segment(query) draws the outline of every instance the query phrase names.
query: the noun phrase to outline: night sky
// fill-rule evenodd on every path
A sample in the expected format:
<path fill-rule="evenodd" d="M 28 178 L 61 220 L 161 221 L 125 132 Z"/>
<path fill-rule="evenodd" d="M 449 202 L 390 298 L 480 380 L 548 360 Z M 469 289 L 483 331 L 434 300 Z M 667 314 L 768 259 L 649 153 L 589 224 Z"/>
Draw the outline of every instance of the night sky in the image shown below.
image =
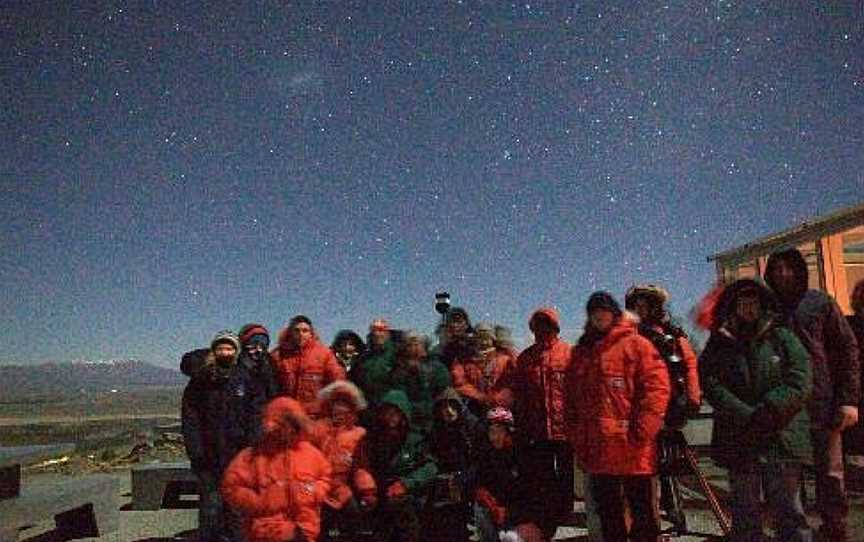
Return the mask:
<path fill-rule="evenodd" d="M 632 282 L 658 281 L 672 290 L 674 311 L 683 316 L 714 280 L 709 255 L 864 199 L 864 5 L 860 2 L 474 2 L 333 1 L 329 2 L 88 2 L 5 1 L 0 16 L 0 90 L 2 130 L 0 157 L 0 362 L 27 362 L 135 358 L 175 367 L 181 352 L 207 343 L 216 331 L 259 320 L 275 332 L 297 313 L 309 315 L 327 345 L 340 327 L 364 331 L 374 316 L 427 332 L 434 326 L 433 293 L 445 288 L 473 317 L 509 325 L 522 346 L 528 340 L 527 317 L 534 308 L 551 303 L 561 310 L 564 339 L 577 339 L 588 294 L 603 287 L 620 297 Z"/>

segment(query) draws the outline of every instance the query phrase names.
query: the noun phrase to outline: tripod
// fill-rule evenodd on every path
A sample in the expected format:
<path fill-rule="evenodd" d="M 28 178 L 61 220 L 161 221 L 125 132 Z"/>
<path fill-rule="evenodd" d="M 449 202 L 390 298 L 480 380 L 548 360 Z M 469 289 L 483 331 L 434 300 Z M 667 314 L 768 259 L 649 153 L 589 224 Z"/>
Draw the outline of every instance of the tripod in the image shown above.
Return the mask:
<path fill-rule="evenodd" d="M 689 475 L 695 476 L 700 488 L 708 503 L 723 534 L 728 535 L 731 531 L 731 520 L 704 475 L 698 467 L 697 456 L 687 443 L 682 431 L 674 429 L 664 429 L 660 435 L 658 445 L 660 472 L 659 476 L 661 493 L 660 506 L 673 526 L 678 535 L 688 533 L 686 516 L 683 510 L 679 477 Z"/>

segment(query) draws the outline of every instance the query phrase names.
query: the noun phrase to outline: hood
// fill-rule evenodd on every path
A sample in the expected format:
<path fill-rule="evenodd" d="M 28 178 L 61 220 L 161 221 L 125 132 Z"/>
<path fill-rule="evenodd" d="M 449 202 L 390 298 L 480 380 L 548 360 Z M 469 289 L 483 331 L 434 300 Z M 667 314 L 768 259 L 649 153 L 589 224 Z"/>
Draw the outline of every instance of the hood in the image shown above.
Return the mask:
<path fill-rule="evenodd" d="M 602 334 L 587 321 L 585 325 L 585 331 L 577 343 L 581 346 L 590 346 L 596 343 L 613 344 L 623 337 L 632 334 L 637 334 L 639 331 L 640 318 L 635 313 L 625 310 L 617 318 L 607 333 Z"/>
<path fill-rule="evenodd" d="M 358 355 L 362 355 L 365 349 L 365 345 L 361 337 L 354 331 L 343 329 L 338 332 L 331 343 L 331 349 L 335 350 L 340 343 L 347 341 L 354 343 L 357 350 Z"/>
<path fill-rule="evenodd" d="M 776 252 L 769 256 L 764 274 L 764 278 L 768 285 L 775 293 L 779 293 L 777 286 L 774 282 L 772 277 L 774 268 L 782 261 L 787 263 L 793 270 L 795 277 L 795 284 L 796 290 L 794 298 L 798 299 L 805 293 L 808 288 L 808 273 L 806 261 L 800 251 L 794 248 Z"/>
<path fill-rule="evenodd" d="M 345 401 L 353 406 L 355 412 L 366 409 L 367 404 L 362 392 L 356 385 L 349 381 L 345 380 L 337 380 L 327 385 L 318 392 L 318 397 L 321 403 L 321 409 L 325 412 L 329 412 L 330 406 L 334 401 L 340 400 Z"/>
<path fill-rule="evenodd" d="M 535 319 L 540 316 L 544 316 L 548 318 L 555 325 L 556 329 L 560 332 L 560 318 L 558 312 L 554 308 L 548 307 L 543 307 L 533 312 L 529 320 L 529 328 L 533 333 L 534 327 L 533 323 Z"/>
<path fill-rule="evenodd" d="M 763 316 L 777 311 L 777 301 L 776 297 L 770 289 L 760 280 L 754 279 L 739 279 L 725 287 L 717 300 L 711 319 L 711 330 L 716 331 L 727 324 L 735 309 L 735 305 L 738 298 L 743 291 L 755 289 L 757 291 L 763 311 Z"/>
<path fill-rule="evenodd" d="M 410 422 L 412 411 L 412 407 L 410 401 L 405 393 L 400 390 L 391 390 L 383 396 L 380 402 L 381 405 L 388 404 L 397 407 L 405 416 L 410 425 Z"/>
<path fill-rule="evenodd" d="M 306 414 L 302 405 L 294 399 L 283 396 L 273 400 L 265 406 L 262 415 L 262 420 L 265 427 L 269 424 L 275 424 L 280 425 L 285 423 L 286 418 L 291 418 L 297 420 L 301 425 L 306 419 Z"/>
<path fill-rule="evenodd" d="M 271 354 L 277 351 L 288 352 L 295 352 L 299 350 L 299 346 L 295 344 L 291 331 L 291 325 L 289 324 L 282 328 L 279 332 L 277 338 L 277 343 L 275 347 L 271 349 Z M 310 348 L 314 345 L 319 342 L 319 338 L 314 327 L 312 327 L 312 339 L 305 345 L 304 350 Z"/>
<path fill-rule="evenodd" d="M 455 388 L 451 387 L 446 387 L 435 399 L 434 404 L 436 405 L 442 402 L 447 401 L 453 401 L 457 402 L 460 406 L 460 413 L 464 408 L 464 404 L 461 395 L 457 392 Z"/>

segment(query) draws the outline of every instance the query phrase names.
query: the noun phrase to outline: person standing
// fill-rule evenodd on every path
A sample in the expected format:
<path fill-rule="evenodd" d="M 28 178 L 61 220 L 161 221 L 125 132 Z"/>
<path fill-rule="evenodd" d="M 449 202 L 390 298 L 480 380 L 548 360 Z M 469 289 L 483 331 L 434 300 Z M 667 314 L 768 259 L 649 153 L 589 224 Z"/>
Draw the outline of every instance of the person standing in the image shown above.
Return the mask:
<path fill-rule="evenodd" d="M 308 415 L 313 418 L 318 414 L 317 394 L 324 387 L 332 382 L 346 379 L 345 370 L 328 347 L 320 342 L 310 319 L 303 315 L 297 315 L 290 321 L 288 326 L 280 333 L 278 345 L 271 353 L 276 374 L 282 393 L 300 401 Z"/>
<path fill-rule="evenodd" d="M 550 511 L 546 516 L 546 522 L 541 527 L 546 538 L 552 538 L 558 526 L 566 521 L 573 508 L 574 488 L 573 453 L 567 438 L 565 423 L 565 398 L 569 392 L 565 385 L 565 377 L 571 361 L 571 345 L 559 338 L 560 326 L 558 312 L 551 308 L 541 308 L 533 313 L 529 320 L 529 328 L 535 336 L 535 342 L 520 354 L 511 369 L 506 372 L 496 384 L 495 391 L 505 407 L 510 407 L 511 399 L 513 412 L 523 442 L 520 447 L 525 447 L 531 472 L 537 473 L 537 489 L 547 496 Z"/>
<path fill-rule="evenodd" d="M 246 362 L 237 362 L 241 346 L 237 335 L 229 330 L 217 333 L 201 366 L 197 369 L 184 390 L 181 407 L 181 422 L 185 448 L 199 485 L 199 539 L 203 541 L 240 541 L 239 523 L 234 513 L 224 506 L 219 491 L 219 482 L 226 467 L 239 451 L 253 442 L 260 433 L 260 424 L 257 415 L 267 399 L 266 384 L 251 371 Z"/>
<path fill-rule="evenodd" d="M 816 505 L 822 520 L 819 535 L 823 540 L 835 542 L 847 540 L 848 499 L 845 486 L 845 473 L 842 449 L 842 433 L 857 423 L 860 381 L 859 351 L 857 342 L 837 303 L 823 291 L 808 288 L 808 270 L 803 255 L 793 248 L 774 253 L 769 257 L 764 274 L 765 280 L 779 299 L 782 322 L 794 332 L 809 354 L 813 379 L 813 393 L 808 405 L 816 476 Z"/>
<path fill-rule="evenodd" d="M 805 406 L 812 389 L 811 368 L 806 351 L 792 332 L 776 322 L 774 295 L 763 285 L 751 279 L 741 279 L 726 287 L 713 311 L 710 337 L 699 359 L 700 372 L 706 398 L 715 411 L 712 432 L 712 457 L 719 466 L 727 469 L 731 492 L 732 542 L 764 541 L 761 508 L 763 494 L 774 516 L 774 525 L 780 540 L 792 542 L 809 542 L 812 536 L 800 498 L 801 467 L 810 461 L 809 421 Z"/>
<path fill-rule="evenodd" d="M 854 314 L 846 317 L 850 327 L 855 334 L 859 349 L 859 367 L 862 367 L 861 374 L 861 395 L 859 403 L 859 414 L 864 405 L 864 279 L 857 282 L 850 297 L 850 304 Z M 864 417 L 859 416 L 858 424 L 844 433 L 844 450 L 848 455 L 864 456 Z M 859 466 L 864 466 L 859 462 Z"/>
<path fill-rule="evenodd" d="M 590 296 L 586 308 L 588 319 L 584 333 L 572 353 L 572 362 L 567 375 L 567 411 L 568 433 L 580 466 L 590 477 L 589 488 L 600 519 L 603 541 L 622 541 L 657 542 L 660 534 L 660 524 L 655 505 L 654 477 L 657 466 L 657 437 L 663 422 L 670 394 L 670 384 L 667 370 L 657 351 L 650 342 L 639 334 L 636 321 L 631 315 L 622 313 L 617 301 L 607 292 L 599 291 Z M 632 511 L 632 525 L 628 528 L 625 509 Z"/>

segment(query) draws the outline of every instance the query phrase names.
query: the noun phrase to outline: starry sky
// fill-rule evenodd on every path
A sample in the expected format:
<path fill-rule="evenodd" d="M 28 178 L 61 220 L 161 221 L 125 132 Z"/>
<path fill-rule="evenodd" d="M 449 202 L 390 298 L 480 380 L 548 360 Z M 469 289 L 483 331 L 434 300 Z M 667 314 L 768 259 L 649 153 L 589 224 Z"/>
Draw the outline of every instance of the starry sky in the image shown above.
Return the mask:
<path fill-rule="evenodd" d="M 327 344 L 340 327 L 364 331 L 373 317 L 386 316 L 397 326 L 430 331 L 436 322 L 432 295 L 445 288 L 474 318 L 510 325 L 520 345 L 528 343 L 527 316 L 541 304 L 560 308 L 564 339 L 577 339 L 590 291 L 606 288 L 620 297 L 632 282 L 660 282 L 672 292 L 674 312 L 684 315 L 714 279 L 709 255 L 864 199 L 864 8 L 861 2 L 679 1 L 662 2 L 334 1 L 169 2 L 43 1 L 6 1 L 0 16 L 0 134 L 0 363 L 134 358 L 175 367 L 181 352 L 207 343 L 216 331 L 257 320 L 276 331 L 298 312 L 309 315 Z"/>

